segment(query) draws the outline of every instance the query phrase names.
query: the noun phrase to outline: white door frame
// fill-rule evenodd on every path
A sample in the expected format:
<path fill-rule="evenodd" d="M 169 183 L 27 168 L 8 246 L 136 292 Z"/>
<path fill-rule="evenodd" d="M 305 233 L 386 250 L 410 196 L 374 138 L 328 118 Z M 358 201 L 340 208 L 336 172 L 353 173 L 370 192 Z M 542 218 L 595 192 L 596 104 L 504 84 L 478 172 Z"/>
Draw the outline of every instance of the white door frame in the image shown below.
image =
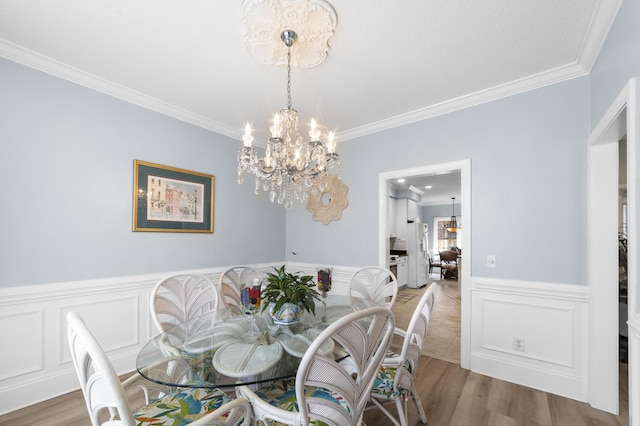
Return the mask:
<path fill-rule="evenodd" d="M 387 236 L 387 225 L 386 218 L 389 200 L 388 185 L 389 180 L 404 177 L 420 176 L 437 173 L 461 171 L 461 216 L 464 220 L 465 229 L 462 235 L 462 246 L 464 250 L 464 262 L 461 271 L 461 341 L 460 348 L 461 368 L 470 369 L 471 329 L 471 296 L 470 281 L 472 260 L 471 243 L 472 228 L 471 211 L 471 159 L 464 160 L 380 173 L 379 178 L 379 244 L 379 255 L 378 264 L 384 268 L 388 259 Z"/>
<path fill-rule="evenodd" d="M 588 144 L 588 281 L 590 292 L 589 317 L 589 351 L 588 402 L 595 408 L 618 414 L 619 369 L 618 344 L 618 166 L 618 147 L 621 137 L 627 135 L 627 162 L 628 254 L 628 311 L 632 314 L 636 309 L 637 245 L 636 160 L 637 142 L 636 138 L 637 96 L 637 79 L 631 79 L 609 108 L 589 137 Z M 634 380 L 636 365 L 635 347 L 629 344 L 629 418 L 639 420 L 638 402 L 633 400 L 638 393 L 638 380 Z"/>

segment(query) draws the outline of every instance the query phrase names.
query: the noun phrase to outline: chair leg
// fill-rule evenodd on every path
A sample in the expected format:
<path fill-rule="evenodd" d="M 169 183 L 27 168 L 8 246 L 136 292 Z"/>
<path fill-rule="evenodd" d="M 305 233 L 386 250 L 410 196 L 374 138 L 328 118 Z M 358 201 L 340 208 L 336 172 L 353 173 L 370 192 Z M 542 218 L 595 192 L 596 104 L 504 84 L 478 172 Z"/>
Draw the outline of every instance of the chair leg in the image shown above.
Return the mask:
<path fill-rule="evenodd" d="M 428 423 L 427 422 L 427 417 L 422 405 L 422 403 L 418 394 L 417 390 L 413 384 L 412 387 L 412 392 L 410 396 L 411 396 L 413 400 L 420 417 L 421 422 L 424 424 Z"/>
<path fill-rule="evenodd" d="M 408 426 L 408 410 L 407 397 L 403 396 L 396 396 L 395 399 L 396 406 L 399 420 L 400 420 L 401 426 Z"/>

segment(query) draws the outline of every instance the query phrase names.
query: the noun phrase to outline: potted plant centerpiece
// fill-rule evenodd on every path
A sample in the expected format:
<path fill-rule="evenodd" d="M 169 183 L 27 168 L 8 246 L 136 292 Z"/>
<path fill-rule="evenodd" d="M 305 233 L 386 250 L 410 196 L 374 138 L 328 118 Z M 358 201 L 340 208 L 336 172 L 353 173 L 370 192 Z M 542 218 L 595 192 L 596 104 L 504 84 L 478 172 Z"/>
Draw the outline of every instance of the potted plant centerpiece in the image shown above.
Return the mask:
<path fill-rule="evenodd" d="M 315 315 L 315 300 L 320 300 L 319 295 L 316 291 L 312 276 L 286 272 L 284 264 L 279 269 L 274 267 L 275 273 L 267 273 L 266 282 L 262 289 L 261 296 L 263 302 L 261 310 L 268 309 L 276 324 L 291 324 L 299 322 L 303 310 L 310 312 Z"/>

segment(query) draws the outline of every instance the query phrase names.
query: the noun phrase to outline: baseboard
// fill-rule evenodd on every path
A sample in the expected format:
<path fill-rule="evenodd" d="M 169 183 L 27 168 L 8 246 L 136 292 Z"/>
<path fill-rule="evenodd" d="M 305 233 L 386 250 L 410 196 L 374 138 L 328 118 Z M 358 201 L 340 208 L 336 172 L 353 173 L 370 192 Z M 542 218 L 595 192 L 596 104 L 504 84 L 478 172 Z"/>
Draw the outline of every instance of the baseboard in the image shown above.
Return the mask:
<path fill-rule="evenodd" d="M 587 383 L 586 376 L 579 376 L 561 373 L 524 362 L 517 362 L 498 357 L 493 357 L 483 353 L 471 352 L 471 358 L 472 370 L 476 373 L 535 389 L 584 402 L 587 402 Z"/>

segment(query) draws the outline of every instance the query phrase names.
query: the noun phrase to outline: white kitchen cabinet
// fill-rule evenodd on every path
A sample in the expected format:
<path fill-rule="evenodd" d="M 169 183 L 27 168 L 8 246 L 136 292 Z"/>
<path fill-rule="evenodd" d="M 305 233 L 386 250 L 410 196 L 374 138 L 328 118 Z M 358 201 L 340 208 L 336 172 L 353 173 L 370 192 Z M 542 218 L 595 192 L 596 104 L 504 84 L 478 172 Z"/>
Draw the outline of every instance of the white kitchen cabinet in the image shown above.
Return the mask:
<path fill-rule="evenodd" d="M 397 238 L 402 239 L 407 239 L 407 229 L 406 225 L 407 215 L 407 204 L 406 199 L 396 199 L 396 234 Z"/>
<path fill-rule="evenodd" d="M 403 287 L 408 285 L 408 256 L 401 256 L 398 258 L 397 269 L 397 277 L 398 287 Z"/>
<path fill-rule="evenodd" d="M 390 197 L 388 203 L 387 226 L 387 232 L 389 236 L 393 237 L 397 237 L 397 202 L 396 198 Z"/>
<path fill-rule="evenodd" d="M 414 220 L 419 217 L 419 207 L 417 202 L 413 200 L 409 199 L 407 199 L 407 220 Z"/>
<path fill-rule="evenodd" d="M 400 198 L 396 200 L 396 237 L 402 239 L 407 239 L 407 220 L 415 220 L 417 216 L 419 219 L 419 207 L 417 202 L 413 200 L 405 198 Z"/>

